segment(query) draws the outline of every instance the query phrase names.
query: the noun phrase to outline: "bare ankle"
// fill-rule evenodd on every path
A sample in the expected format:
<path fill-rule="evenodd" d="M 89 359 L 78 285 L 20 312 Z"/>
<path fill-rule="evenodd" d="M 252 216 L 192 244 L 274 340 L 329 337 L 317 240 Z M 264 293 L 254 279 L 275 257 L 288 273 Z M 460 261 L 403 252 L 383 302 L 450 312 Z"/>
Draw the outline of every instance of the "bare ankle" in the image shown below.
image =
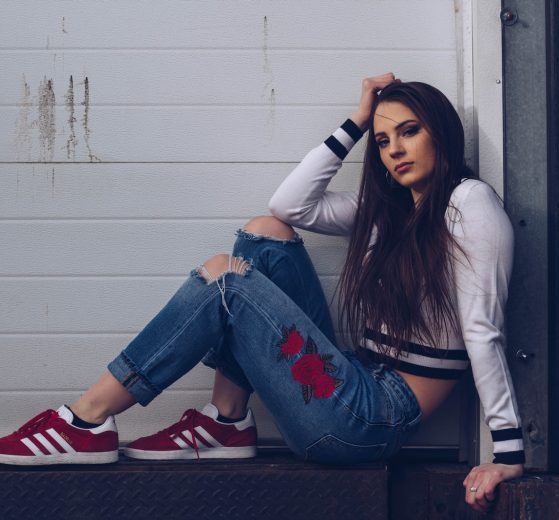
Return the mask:
<path fill-rule="evenodd" d="M 69 407 L 73 413 L 75 415 L 84 421 L 94 424 L 100 424 L 104 423 L 107 418 L 109 414 L 89 405 L 78 400 Z"/>
<path fill-rule="evenodd" d="M 229 419 L 241 419 L 245 417 L 247 413 L 247 407 L 234 403 L 220 404 L 222 403 L 217 404 L 214 402 L 211 403 L 217 408 L 220 415 Z"/>

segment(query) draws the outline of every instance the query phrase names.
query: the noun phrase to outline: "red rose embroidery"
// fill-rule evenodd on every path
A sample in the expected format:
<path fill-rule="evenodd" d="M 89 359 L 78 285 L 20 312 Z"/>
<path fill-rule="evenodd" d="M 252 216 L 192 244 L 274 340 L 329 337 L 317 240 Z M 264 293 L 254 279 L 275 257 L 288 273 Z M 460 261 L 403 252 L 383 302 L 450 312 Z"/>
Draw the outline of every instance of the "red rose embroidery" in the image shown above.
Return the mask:
<path fill-rule="evenodd" d="M 278 361 L 285 360 L 289 360 L 301 351 L 304 344 L 304 340 L 300 333 L 296 329 L 294 324 L 290 328 L 282 327 L 282 338 L 279 345 L 280 351 L 278 354 Z"/>
<path fill-rule="evenodd" d="M 281 351 L 285 354 L 291 356 L 299 353 L 303 346 L 304 340 L 297 330 L 291 330 L 288 334 L 287 338 L 281 346 Z"/>
<path fill-rule="evenodd" d="M 336 387 L 336 380 L 332 377 L 324 373 L 314 378 L 312 385 L 313 393 L 316 398 L 327 398 L 331 396 L 334 391 Z"/>
<path fill-rule="evenodd" d="M 324 374 L 324 362 L 318 354 L 306 354 L 298 360 L 292 367 L 292 374 L 294 379 L 304 385 L 312 385 L 317 376 Z"/>

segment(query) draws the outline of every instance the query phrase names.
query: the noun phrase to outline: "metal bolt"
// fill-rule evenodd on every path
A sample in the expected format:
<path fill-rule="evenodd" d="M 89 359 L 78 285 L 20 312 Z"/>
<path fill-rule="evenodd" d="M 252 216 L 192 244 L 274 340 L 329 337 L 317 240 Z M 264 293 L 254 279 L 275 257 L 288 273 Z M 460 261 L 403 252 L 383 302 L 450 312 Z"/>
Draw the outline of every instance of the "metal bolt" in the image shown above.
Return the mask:
<path fill-rule="evenodd" d="M 530 358 L 534 357 L 534 354 L 532 353 L 527 353 L 522 349 L 518 349 L 515 355 L 515 356 L 517 359 L 523 362 L 525 362 Z"/>
<path fill-rule="evenodd" d="M 516 10 L 513 10 L 509 8 L 505 8 L 500 12 L 500 16 L 501 22 L 505 25 L 510 26 L 515 24 L 518 20 L 518 15 Z"/>
<path fill-rule="evenodd" d="M 496 83 L 499 84 L 501 84 L 501 80 L 500 79 L 496 79 Z"/>

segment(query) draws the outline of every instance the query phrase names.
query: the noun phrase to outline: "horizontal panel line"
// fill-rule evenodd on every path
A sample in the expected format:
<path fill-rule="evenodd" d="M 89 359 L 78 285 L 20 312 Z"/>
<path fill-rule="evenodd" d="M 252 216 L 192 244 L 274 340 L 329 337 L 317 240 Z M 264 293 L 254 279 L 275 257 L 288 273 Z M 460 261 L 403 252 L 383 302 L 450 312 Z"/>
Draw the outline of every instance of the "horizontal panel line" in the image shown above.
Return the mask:
<path fill-rule="evenodd" d="M 140 109 L 146 109 L 150 110 L 155 109 L 178 109 L 191 110 L 200 108 L 205 109 L 209 108 L 219 110 L 240 110 L 261 109 L 269 110 L 272 106 L 276 111 L 278 108 L 287 109 L 323 109 L 342 108 L 352 110 L 358 105 L 355 103 L 339 104 L 333 103 L 317 104 L 305 103 L 298 104 L 294 103 L 290 104 L 284 104 L 272 102 L 266 103 L 248 103 L 244 104 L 228 103 L 206 103 L 178 104 L 171 103 L 121 104 L 113 104 L 91 103 L 89 109 L 121 109 L 125 110 Z M 15 104 L 0 104 L 0 110 L 7 110 L 18 109 L 23 106 L 20 102 Z M 56 103 L 56 107 L 66 109 L 66 105 L 60 103 Z M 31 105 L 35 107 L 36 103 Z"/>
<path fill-rule="evenodd" d="M 76 221 L 83 222 L 95 222 L 99 221 L 106 222 L 127 222 L 125 221 L 148 223 L 153 221 L 164 222 L 173 222 L 190 221 L 197 222 L 201 221 L 214 222 L 230 221 L 229 222 L 241 221 L 245 222 L 253 216 L 226 216 L 224 217 L 175 217 L 171 218 L 167 217 L 152 217 L 154 218 L 137 217 L 60 217 L 0 217 L 0 224 L 4 221 L 12 223 L 14 222 L 43 221 L 72 222 Z"/>
<path fill-rule="evenodd" d="M 229 165 L 245 165 L 254 164 L 258 165 L 279 164 L 288 164 L 297 165 L 301 161 L 98 161 L 94 162 L 90 161 L 0 161 L 0 165 L 4 164 L 9 165 L 67 165 L 78 164 L 97 165 L 120 164 L 183 164 L 206 165 L 220 164 Z M 362 164 L 362 161 L 357 161 L 345 160 L 343 164 Z"/>
<path fill-rule="evenodd" d="M 87 390 L 87 388 L 72 388 L 64 389 L 58 388 L 54 389 L 48 388 L 42 389 L 0 389 L 0 394 L 13 394 L 24 393 L 29 394 L 33 393 L 40 394 L 56 393 L 75 392 L 83 392 Z M 200 388 L 190 389 L 186 387 L 185 388 L 175 389 L 168 389 L 164 390 L 164 393 L 182 393 L 186 392 L 193 393 L 199 392 L 200 393 L 205 393 L 213 388 L 210 387 L 206 388 Z M 102 374 L 102 368 L 99 372 L 99 376 Z"/>
<path fill-rule="evenodd" d="M 4 279 L 62 279 L 66 280 L 71 279 L 78 279 L 82 280 L 89 279 L 102 279 L 106 278 L 115 279 L 135 279 L 142 280 L 147 278 L 152 279 L 156 279 L 183 280 L 185 276 L 189 276 L 190 271 L 198 266 L 194 265 L 183 273 L 173 274 L 77 274 L 53 274 L 49 275 L 41 274 L 0 274 L 0 282 Z M 337 278 L 339 274 L 324 274 L 318 273 L 319 278 L 323 279 L 328 278 Z M 208 257 L 212 255 L 209 253 Z"/>
<path fill-rule="evenodd" d="M 248 52 L 256 54 L 264 54 L 263 48 L 259 47 L 145 47 L 20 47 L 0 47 L 0 52 L 13 53 L 101 53 L 108 52 L 131 53 L 165 53 L 169 52 L 194 53 L 219 53 L 234 54 Z M 290 47 L 270 46 L 265 49 L 267 54 L 290 52 L 329 53 L 348 53 L 365 52 L 374 54 L 381 53 L 388 53 L 397 54 L 414 52 L 415 53 L 456 53 L 456 47 L 439 47 L 433 48 L 429 47 L 421 48 L 416 47 L 393 49 L 395 48 L 369 47 L 349 47 L 345 48 L 331 47 Z"/>
<path fill-rule="evenodd" d="M 159 108 L 188 109 L 204 108 L 227 109 L 238 109 L 263 108 L 268 109 L 273 105 L 274 109 L 281 108 L 346 108 L 350 110 L 356 107 L 356 103 L 286 103 L 268 102 L 266 103 L 89 103 L 89 109 L 98 108 L 147 109 Z M 0 103 L 0 109 L 13 108 L 19 108 L 23 106 L 21 103 Z M 53 106 L 60 108 L 66 108 L 65 103 L 57 103 Z M 35 107 L 37 103 L 30 105 Z"/>
<path fill-rule="evenodd" d="M 5 339 L 11 337 L 17 338 L 26 337 L 42 337 L 42 338 L 51 336 L 54 337 L 70 337 L 91 336 L 95 337 L 110 336 L 108 337 L 117 336 L 135 336 L 142 330 L 140 330 L 125 332 L 109 332 L 105 331 L 101 332 L 90 331 L 80 332 L 12 332 L 7 333 L 0 332 L 0 338 Z M 2 351 L 4 347 L 0 346 L 0 354 Z M 338 331 L 335 331 L 335 334 L 342 334 Z"/>
<path fill-rule="evenodd" d="M 62 332 L 23 332 L 19 333 L 13 332 L 8 333 L 0 332 L 0 337 L 5 339 L 11 337 L 43 337 L 47 336 L 58 337 L 63 336 L 68 337 L 77 336 L 75 337 L 86 336 L 96 336 L 94 337 L 106 336 L 110 337 L 117 336 L 129 336 L 137 334 L 140 330 L 132 332 Z M 0 346 L 0 352 L 2 352 L 2 346 Z"/>

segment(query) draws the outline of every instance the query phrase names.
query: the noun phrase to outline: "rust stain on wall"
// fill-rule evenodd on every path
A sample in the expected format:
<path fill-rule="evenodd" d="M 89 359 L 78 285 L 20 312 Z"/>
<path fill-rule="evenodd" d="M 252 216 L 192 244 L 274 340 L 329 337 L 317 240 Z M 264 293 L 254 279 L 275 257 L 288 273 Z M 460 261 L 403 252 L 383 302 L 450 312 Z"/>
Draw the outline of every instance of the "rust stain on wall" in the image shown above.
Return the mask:
<path fill-rule="evenodd" d="M 84 100 L 81 104 L 85 107 L 84 110 L 84 115 L 82 121 L 84 132 L 84 139 L 88 153 L 89 161 L 92 162 L 100 162 L 100 159 L 92 153 L 89 141 L 91 133 L 89 126 L 89 120 L 90 102 L 89 98 L 90 94 L 89 87 L 89 81 L 87 76 L 84 81 Z"/>
<path fill-rule="evenodd" d="M 38 123 L 39 133 L 40 155 L 40 161 L 45 162 L 52 161 L 54 154 L 54 148 L 56 136 L 55 117 L 55 96 L 53 88 L 53 80 L 44 77 L 39 86 L 38 95 Z"/>
<path fill-rule="evenodd" d="M 25 75 L 22 75 L 21 90 L 18 119 L 16 125 L 16 155 L 17 161 L 27 162 L 31 160 L 31 131 L 32 123 L 29 118 L 32 105 L 30 90 L 30 87 L 26 80 Z"/>
<path fill-rule="evenodd" d="M 65 95 L 65 105 L 66 111 L 69 113 L 67 122 L 68 121 L 70 129 L 70 134 L 67 140 L 66 147 L 67 155 L 67 159 L 71 160 L 75 160 L 75 150 L 77 142 L 75 131 L 75 124 L 77 120 L 75 116 L 75 102 L 74 93 L 73 76 L 70 76 L 68 89 Z"/>
<path fill-rule="evenodd" d="M 276 96 L 276 91 L 274 87 L 274 75 L 270 64 L 269 53 L 269 22 L 267 16 L 264 16 L 263 23 L 263 42 L 262 46 L 263 56 L 263 70 L 265 78 L 265 83 L 263 87 L 262 97 L 267 100 L 270 106 L 270 110 L 267 123 L 271 130 L 270 139 L 273 137 L 275 122 Z"/>

